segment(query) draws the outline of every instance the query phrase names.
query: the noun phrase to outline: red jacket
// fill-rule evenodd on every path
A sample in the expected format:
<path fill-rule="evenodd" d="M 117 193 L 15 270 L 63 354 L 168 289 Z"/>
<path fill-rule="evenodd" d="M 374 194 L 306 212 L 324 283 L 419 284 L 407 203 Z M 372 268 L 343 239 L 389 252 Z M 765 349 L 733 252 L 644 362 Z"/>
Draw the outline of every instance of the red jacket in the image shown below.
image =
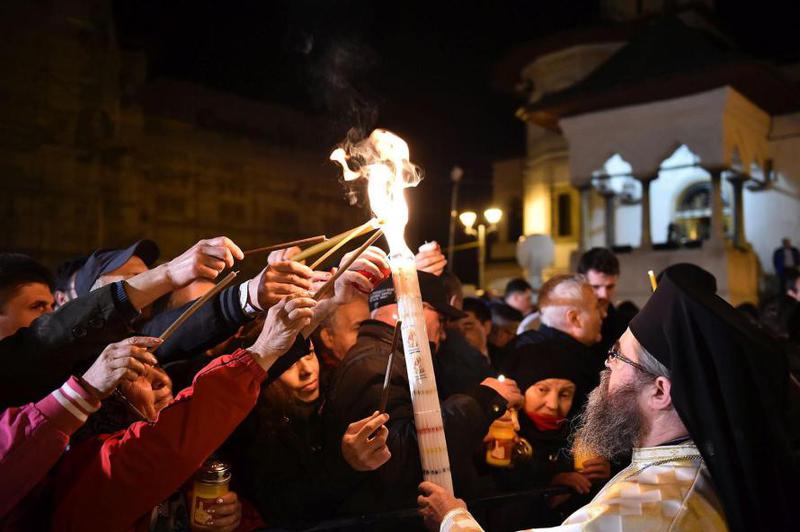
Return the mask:
<path fill-rule="evenodd" d="M 100 405 L 80 384 L 76 377 L 71 377 L 65 384 L 40 401 L 17 408 L 8 408 L 0 414 L 0 487 L 0 518 L 6 516 L 29 491 L 41 481 L 63 453 L 71 436 L 86 420 L 88 415 L 97 410 Z"/>
<path fill-rule="evenodd" d="M 154 423 L 138 422 L 119 432 L 90 439 L 81 443 L 67 453 L 56 471 L 54 496 L 53 525 L 54 530 L 103 531 L 133 530 L 141 518 L 149 519 L 152 509 L 181 487 L 212 452 L 218 448 L 255 405 L 261 385 L 267 374 L 246 351 L 240 349 L 233 354 L 217 358 L 197 374 L 192 386 L 182 391 L 171 404 L 162 410 Z"/>

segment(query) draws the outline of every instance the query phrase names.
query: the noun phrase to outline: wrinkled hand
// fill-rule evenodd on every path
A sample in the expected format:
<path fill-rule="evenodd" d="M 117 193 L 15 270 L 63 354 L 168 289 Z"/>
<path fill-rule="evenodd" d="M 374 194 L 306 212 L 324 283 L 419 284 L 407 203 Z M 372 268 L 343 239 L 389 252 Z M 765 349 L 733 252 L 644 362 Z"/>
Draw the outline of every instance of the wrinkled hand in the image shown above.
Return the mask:
<path fill-rule="evenodd" d="M 234 259 L 239 260 L 244 258 L 243 251 L 232 241 L 228 237 L 221 236 L 211 239 L 201 240 L 181 255 L 166 263 L 166 271 L 171 284 L 176 288 L 185 286 L 197 279 L 205 278 L 214 280 L 225 268 L 233 267 Z"/>
<path fill-rule="evenodd" d="M 591 483 L 583 474 L 576 472 L 563 472 L 555 475 L 551 481 L 551 485 L 561 485 L 569 487 L 579 494 L 588 494 L 591 489 Z"/>
<path fill-rule="evenodd" d="M 415 261 L 417 270 L 424 271 L 438 276 L 442 274 L 447 263 L 447 261 L 438 243 L 434 241 L 419 247 L 419 251 L 415 256 Z"/>
<path fill-rule="evenodd" d="M 370 416 L 349 425 L 342 439 L 341 446 L 342 455 L 347 463 L 356 471 L 368 471 L 375 470 L 390 459 L 391 454 L 386 444 L 389 432 L 385 424 L 389 418 L 389 414 L 379 414 L 377 411 Z"/>
<path fill-rule="evenodd" d="M 351 264 L 347 271 L 338 278 L 334 285 L 334 303 L 341 305 L 349 303 L 354 297 L 365 297 L 381 282 L 391 274 L 391 269 L 385 252 L 378 247 L 370 246 L 362 255 Z M 355 251 L 343 255 L 340 265 L 348 261 Z"/>
<path fill-rule="evenodd" d="M 147 350 L 157 348 L 162 343 L 161 339 L 150 337 L 131 337 L 116 343 L 110 344 L 103 350 L 92 365 L 82 376 L 83 381 L 91 387 L 89 391 L 99 399 L 105 398 L 114 390 L 122 379 L 132 381 L 145 374 L 148 367 L 157 364 L 157 358 Z"/>
<path fill-rule="evenodd" d="M 311 321 L 317 302 L 309 297 L 295 297 L 287 296 L 269 309 L 261 333 L 249 351 L 259 356 L 262 360 L 283 355 L 293 344 L 297 336 Z"/>
<path fill-rule="evenodd" d="M 260 274 L 248 282 L 248 295 L 250 303 L 255 307 L 261 310 L 267 310 L 283 298 L 290 295 L 298 295 L 305 296 L 312 286 L 313 271 L 305 265 L 290 259 L 301 250 L 296 246 L 288 249 L 273 251 L 268 258 L 268 266 L 262 270 Z"/>
<path fill-rule="evenodd" d="M 514 380 L 507 378 L 502 382 L 495 378 L 485 378 L 481 383 L 481 385 L 486 386 L 494 390 L 507 401 L 509 407 L 521 407 L 524 399 L 519 389 L 517 384 Z"/>
<path fill-rule="evenodd" d="M 242 507 L 237 495 L 234 491 L 231 491 L 218 498 L 208 511 L 210 517 L 203 527 L 194 526 L 194 521 L 192 520 L 192 530 L 213 530 L 223 532 L 231 532 L 237 529 L 241 521 L 242 513 Z"/>
<path fill-rule="evenodd" d="M 472 315 L 469 315 L 456 322 L 456 326 L 460 331 L 470 345 L 487 357 L 488 357 L 488 341 L 485 329 L 479 321 Z"/>
<path fill-rule="evenodd" d="M 154 421 L 160 411 L 172 401 L 172 384 L 171 380 L 164 370 L 155 366 L 148 366 L 145 373 L 132 381 L 122 381 L 119 386 L 120 390 L 130 404 L 145 420 Z"/>
<path fill-rule="evenodd" d="M 593 457 L 595 458 L 588 459 L 583 462 L 580 472 L 583 476 L 590 480 L 604 480 L 610 478 L 611 470 L 610 462 L 602 457 Z"/>
<path fill-rule="evenodd" d="M 419 491 L 423 494 L 418 497 L 417 501 L 420 508 L 420 513 L 424 519 L 426 527 L 430 530 L 434 530 L 438 531 L 441 523 L 445 515 L 456 508 L 460 508 L 467 509 L 467 505 L 462 499 L 458 499 L 448 493 L 439 485 L 429 481 L 423 481 L 419 486 Z"/>

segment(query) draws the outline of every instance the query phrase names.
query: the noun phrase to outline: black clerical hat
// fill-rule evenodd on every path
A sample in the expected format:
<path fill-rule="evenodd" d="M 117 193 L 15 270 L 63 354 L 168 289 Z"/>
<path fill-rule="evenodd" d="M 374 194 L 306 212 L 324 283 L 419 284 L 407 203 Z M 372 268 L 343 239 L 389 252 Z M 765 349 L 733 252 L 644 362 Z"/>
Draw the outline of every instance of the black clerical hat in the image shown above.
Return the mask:
<path fill-rule="evenodd" d="M 789 517 L 797 484 L 787 431 L 786 406 L 789 378 L 786 358 L 779 346 L 716 294 L 716 282 L 712 274 L 694 265 L 680 264 L 667 268 L 660 276 L 657 290 L 630 324 L 630 330 L 642 346 L 670 370 L 672 402 L 704 458 L 724 507 L 729 528 L 741 530 L 783 529 L 790 525 Z"/>

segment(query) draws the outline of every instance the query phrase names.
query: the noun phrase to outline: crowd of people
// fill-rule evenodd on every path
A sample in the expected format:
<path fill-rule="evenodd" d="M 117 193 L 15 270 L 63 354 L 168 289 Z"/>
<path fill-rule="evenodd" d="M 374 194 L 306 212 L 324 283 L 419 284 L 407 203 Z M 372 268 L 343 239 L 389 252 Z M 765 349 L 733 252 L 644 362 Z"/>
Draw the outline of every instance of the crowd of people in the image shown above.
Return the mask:
<path fill-rule="evenodd" d="M 370 247 L 339 276 L 330 295 L 318 300 L 312 296 L 333 274 L 294 260 L 298 247 L 272 252 L 258 276 L 223 288 L 166 339 L 160 336 L 244 254 L 228 237 L 199 241 L 177 257 L 159 263 L 159 246 L 145 239 L 123 249 L 99 250 L 60 265 L 54 274 L 27 255 L 0 252 L 0 345 L 6 365 L 0 375 L 0 527 L 4 530 L 229 530 L 343 528 L 352 516 L 386 515 L 420 505 L 418 518 L 377 520 L 379 529 L 505 530 L 566 524 L 570 530 L 677 529 L 780 529 L 789 523 L 798 445 L 798 380 L 800 278 L 787 269 L 786 293 L 756 317 L 730 307 L 715 294 L 715 278 L 696 266 L 676 264 L 659 275 L 659 288 L 641 311 L 629 301 L 618 304 L 614 294 L 621 267 L 611 250 L 595 247 L 582 255 L 574 273 L 554 275 L 536 291 L 523 279 L 511 280 L 502 296 L 467 297 L 437 245 L 426 245 L 415 258 L 456 497 L 423 477 L 404 349 L 389 358 L 399 311 L 387 256 L 379 247 Z M 230 489 L 201 504 L 196 481 L 210 470 L 230 472 Z M 494 497 L 494 504 L 469 510 L 466 502 Z"/>

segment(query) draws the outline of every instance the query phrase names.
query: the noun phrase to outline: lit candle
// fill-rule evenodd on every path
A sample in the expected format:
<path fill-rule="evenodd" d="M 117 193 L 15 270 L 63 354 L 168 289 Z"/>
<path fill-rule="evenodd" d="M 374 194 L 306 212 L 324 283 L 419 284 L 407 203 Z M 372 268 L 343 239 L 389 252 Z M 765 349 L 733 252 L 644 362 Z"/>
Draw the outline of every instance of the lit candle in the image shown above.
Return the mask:
<path fill-rule="evenodd" d="M 454 494 L 441 411 L 414 256 L 405 242 L 404 232 L 408 219 L 408 209 L 404 189 L 410 186 L 416 186 L 421 178 L 420 170 L 409 161 L 408 146 L 402 139 L 387 131 L 378 129 L 362 142 L 349 146 L 349 153 L 340 147 L 331 154 L 331 159 L 342 165 L 345 182 L 365 177 L 368 181 L 367 188 L 372 212 L 383 222 L 382 231 L 389 245 L 389 256 L 398 307 L 398 319 L 402 322 L 401 331 L 423 476 L 425 480 L 435 482 L 452 495 Z M 350 155 L 358 156 L 359 164 L 356 170 L 349 168 L 348 159 Z"/>

